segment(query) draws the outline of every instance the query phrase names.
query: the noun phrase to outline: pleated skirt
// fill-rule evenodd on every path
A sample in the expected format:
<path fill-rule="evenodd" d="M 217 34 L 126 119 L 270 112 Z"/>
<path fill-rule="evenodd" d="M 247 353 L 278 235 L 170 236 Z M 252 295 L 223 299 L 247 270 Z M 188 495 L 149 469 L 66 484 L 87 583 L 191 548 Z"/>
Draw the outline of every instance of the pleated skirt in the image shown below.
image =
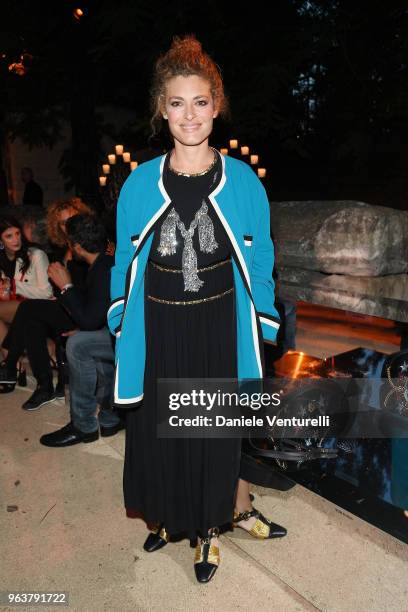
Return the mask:
<path fill-rule="evenodd" d="M 235 298 L 233 292 L 212 301 L 188 306 L 158 303 L 149 299 L 148 295 L 167 300 L 188 300 L 217 295 L 233 287 L 232 262 L 200 273 L 204 285 L 198 294 L 184 292 L 182 274 L 160 271 L 150 261 L 146 269 L 145 289 L 146 358 L 143 405 L 127 413 L 125 459 L 123 479 L 125 507 L 142 516 L 148 524 L 163 523 L 170 535 L 179 535 L 194 539 L 198 536 L 205 536 L 211 527 L 231 524 L 233 512 L 235 492 L 239 476 L 242 444 L 240 439 L 182 438 L 158 438 L 157 378 L 237 378 L 237 364 Z"/>

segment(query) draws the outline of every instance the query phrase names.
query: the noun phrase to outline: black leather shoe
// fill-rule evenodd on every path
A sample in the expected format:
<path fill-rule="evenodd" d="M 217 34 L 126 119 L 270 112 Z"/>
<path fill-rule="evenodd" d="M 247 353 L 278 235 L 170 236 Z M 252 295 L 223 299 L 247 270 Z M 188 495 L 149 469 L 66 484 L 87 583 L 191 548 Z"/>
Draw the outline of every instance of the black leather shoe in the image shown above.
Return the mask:
<path fill-rule="evenodd" d="M 157 530 L 149 534 L 143 546 L 144 550 L 147 552 L 153 552 L 158 550 L 163 547 L 167 544 L 169 540 L 169 536 L 165 529 L 164 525 L 160 525 Z"/>
<path fill-rule="evenodd" d="M 124 429 L 125 429 L 125 423 L 121 420 L 119 423 L 111 427 L 108 427 L 100 426 L 100 432 L 102 437 L 107 437 L 115 435 L 115 434 Z"/>
<path fill-rule="evenodd" d="M 0 383 L 0 394 L 4 394 L 13 392 L 15 388 L 15 384 L 4 384 Z"/>
<path fill-rule="evenodd" d="M 197 544 L 194 563 L 194 567 L 197 580 L 201 583 L 206 583 L 210 581 L 214 575 L 220 563 L 219 547 L 211 544 L 211 539 L 219 536 L 219 532 L 218 528 L 212 528 L 206 539 L 201 539 L 200 543 Z"/>
<path fill-rule="evenodd" d="M 74 427 L 75 426 L 71 422 L 60 429 L 54 432 L 41 436 L 40 443 L 49 447 L 62 447 L 74 445 L 82 442 L 87 443 L 96 441 L 99 437 L 99 433 L 97 429 L 95 432 L 87 433 L 82 432 Z"/>
<path fill-rule="evenodd" d="M 267 539 L 283 537 L 287 534 L 286 528 L 272 522 L 255 508 L 251 509 L 253 510 L 239 513 L 234 513 L 233 524 L 235 526 L 240 527 L 249 534 L 258 539 Z M 236 523 L 247 520 L 252 517 L 256 517 L 256 520 L 252 528 L 248 530 Z"/>
<path fill-rule="evenodd" d="M 53 389 L 49 390 L 38 387 L 37 388 L 27 401 L 22 404 L 22 409 L 28 411 L 34 411 L 38 409 L 45 404 L 55 401 L 56 397 Z"/>

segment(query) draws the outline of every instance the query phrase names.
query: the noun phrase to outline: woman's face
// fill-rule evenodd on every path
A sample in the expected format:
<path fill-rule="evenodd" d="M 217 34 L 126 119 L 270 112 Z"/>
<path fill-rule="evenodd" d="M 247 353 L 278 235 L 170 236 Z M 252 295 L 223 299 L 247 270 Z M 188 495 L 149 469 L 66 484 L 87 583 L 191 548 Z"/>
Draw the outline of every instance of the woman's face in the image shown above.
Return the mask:
<path fill-rule="evenodd" d="M 33 232 L 35 228 L 35 224 L 31 222 L 25 222 L 23 225 L 23 233 L 25 237 L 28 242 L 33 243 L 34 241 L 33 236 Z"/>
<path fill-rule="evenodd" d="M 22 242 L 21 233 L 20 229 L 16 227 L 10 227 L 3 232 L 0 237 L 1 243 L 3 244 L 7 254 L 10 255 L 14 255 L 20 250 L 22 246 Z"/>
<path fill-rule="evenodd" d="M 213 127 L 213 121 L 218 113 L 211 92 L 210 83 L 205 79 L 196 75 L 191 75 L 186 77 L 182 76 L 173 77 L 167 81 L 164 106 L 162 110 L 163 117 L 168 120 L 169 128 L 172 135 L 177 141 L 186 146 L 198 145 L 208 139 Z"/>
<path fill-rule="evenodd" d="M 58 225 L 61 231 L 65 234 L 66 234 L 66 223 L 69 219 L 77 214 L 77 212 L 74 208 L 70 207 L 61 211 L 60 212 L 58 216 Z"/>

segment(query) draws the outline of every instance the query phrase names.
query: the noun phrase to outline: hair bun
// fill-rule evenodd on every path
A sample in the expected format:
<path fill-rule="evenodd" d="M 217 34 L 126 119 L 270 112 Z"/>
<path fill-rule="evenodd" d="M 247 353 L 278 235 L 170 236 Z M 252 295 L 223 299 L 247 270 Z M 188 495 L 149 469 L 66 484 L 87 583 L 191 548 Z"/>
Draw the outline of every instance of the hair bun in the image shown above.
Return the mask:
<path fill-rule="evenodd" d="M 186 35 L 182 37 L 175 36 L 172 43 L 171 48 L 173 52 L 185 54 L 183 53 L 187 53 L 200 54 L 203 52 L 201 43 L 196 39 L 194 35 Z"/>

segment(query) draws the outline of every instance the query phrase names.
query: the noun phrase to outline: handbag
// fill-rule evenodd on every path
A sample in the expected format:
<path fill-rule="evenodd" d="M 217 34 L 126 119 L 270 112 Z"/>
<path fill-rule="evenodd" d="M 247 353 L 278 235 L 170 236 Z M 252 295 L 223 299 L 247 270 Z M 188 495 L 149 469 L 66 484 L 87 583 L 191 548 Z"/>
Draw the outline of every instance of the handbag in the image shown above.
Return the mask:
<path fill-rule="evenodd" d="M 278 466 L 285 471 L 302 468 L 310 461 L 326 459 L 337 459 L 340 450 L 346 453 L 352 452 L 355 448 L 351 440 L 343 440 L 340 436 L 349 423 L 350 415 L 348 409 L 347 392 L 332 379 L 319 378 L 317 382 L 311 381 L 307 384 L 294 385 L 291 379 L 283 388 L 285 401 L 277 414 L 278 418 L 284 419 L 296 414 L 304 414 L 311 418 L 330 416 L 333 422 L 330 428 L 324 427 L 317 427 L 306 436 L 301 438 L 302 429 L 290 427 L 284 429 L 276 427 L 269 427 L 266 438 L 255 441 L 250 435 L 248 439 L 249 445 L 248 455 L 274 459 Z"/>
<path fill-rule="evenodd" d="M 0 278 L 0 301 L 9 301 L 14 298 L 11 297 L 12 291 L 12 281 L 7 277 L 3 278 Z"/>
<path fill-rule="evenodd" d="M 0 279 L 0 301 L 23 301 L 27 298 L 22 297 L 24 296 L 17 295 L 16 290 L 16 283 L 14 278 L 11 279 L 7 277 Z M 23 282 L 25 274 L 22 273 L 19 280 Z"/>

